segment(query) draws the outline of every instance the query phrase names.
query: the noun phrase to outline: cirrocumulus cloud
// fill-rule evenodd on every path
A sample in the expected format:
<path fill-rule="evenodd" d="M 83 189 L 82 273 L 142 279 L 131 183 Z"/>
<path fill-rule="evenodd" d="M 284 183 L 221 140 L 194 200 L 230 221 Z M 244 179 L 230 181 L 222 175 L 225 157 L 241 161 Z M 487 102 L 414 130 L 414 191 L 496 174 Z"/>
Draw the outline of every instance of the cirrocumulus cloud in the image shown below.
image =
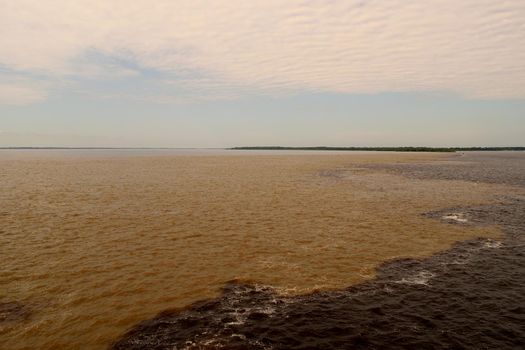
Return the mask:
<path fill-rule="evenodd" d="M 234 98 L 244 93 L 280 95 L 307 91 L 367 94 L 387 92 L 445 92 L 478 99 L 525 98 L 525 1 L 450 0 L 318 1 L 254 1 L 220 0 L 211 2 L 198 0 L 186 1 L 112 1 L 0 0 L 0 69 L 5 81 L 23 81 L 27 85 L 1 83 L 0 103 L 36 102 L 45 98 L 46 92 L 31 90 L 35 83 L 45 80 L 49 91 L 59 91 L 66 81 L 68 91 L 87 92 L 92 95 L 127 95 L 138 98 L 147 96 L 160 101 L 179 101 L 181 97 Z M 110 92 L 100 81 L 119 81 Z M 148 88 L 132 89 L 134 83 Z"/>

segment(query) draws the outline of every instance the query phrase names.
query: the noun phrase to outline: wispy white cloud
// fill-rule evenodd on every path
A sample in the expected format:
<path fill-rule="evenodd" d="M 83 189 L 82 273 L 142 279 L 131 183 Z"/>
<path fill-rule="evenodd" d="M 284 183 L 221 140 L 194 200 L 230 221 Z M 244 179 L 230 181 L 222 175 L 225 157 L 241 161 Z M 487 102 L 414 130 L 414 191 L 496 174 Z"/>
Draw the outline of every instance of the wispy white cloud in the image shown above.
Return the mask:
<path fill-rule="evenodd" d="M 130 60 L 143 69 L 159 72 L 158 76 L 148 80 L 147 84 L 158 84 L 154 98 L 162 100 L 176 99 L 183 95 L 160 87 L 178 85 L 190 95 L 211 96 L 234 96 L 243 91 L 277 94 L 301 91 L 322 91 L 346 93 L 376 93 L 394 91 L 446 91 L 472 98 L 525 98 L 525 1 L 452 0 L 318 1 L 262 1 L 220 0 L 211 2 L 202 0 L 182 1 L 110 1 L 0 0 L 0 63 L 10 69 L 56 77 L 72 76 L 97 79 L 117 79 L 138 74 L 136 69 L 119 63 Z M 199 78 L 181 80 L 173 78 L 181 71 L 199 72 Z M 93 51 L 104 57 L 114 57 L 114 61 L 92 59 Z"/>

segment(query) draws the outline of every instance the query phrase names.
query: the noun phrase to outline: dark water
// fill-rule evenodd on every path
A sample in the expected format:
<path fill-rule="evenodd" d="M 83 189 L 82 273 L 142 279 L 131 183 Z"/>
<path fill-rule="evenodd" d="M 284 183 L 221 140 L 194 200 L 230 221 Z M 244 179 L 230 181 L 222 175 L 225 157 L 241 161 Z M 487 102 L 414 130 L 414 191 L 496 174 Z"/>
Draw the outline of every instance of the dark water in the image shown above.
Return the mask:
<path fill-rule="evenodd" d="M 136 326 L 113 345 L 112 349 L 205 349 L 210 348 L 249 349 L 523 349 L 525 345 L 525 255 L 524 251 L 525 211 L 525 197 L 517 196 L 500 198 L 496 204 L 478 207 L 452 208 L 442 211 L 422 214 L 457 225 L 476 225 L 499 224 L 505 236 L 502 241 L 476 239 L 456 244 L 453 248 L 423 260 L 407 259 L 391 261 L 380 266 L 376 279 L 346 289 L 314 293 L 302 296 L 284 297 L 263 286 L 238 284 L 234 281 L 225 286 L 221 298 L 196 303 L 184 309 L 167 311 Z M 456 179 L 509 184 L 524 186 L 525 154 L 469 154 L 441 164 L 397 165 L 386 166 L 387 170 L 418 178 Z"/>
<path fill-rule="evenodd" d="M 5 323 L 23 320 L 29 317 L 31 313 L 28 307 L 17 302 L 0 302 L 0 324 Z"/>
<path fill-rule="evenodd" d="M 525 152 L 519 151 L 510 152 L 502 151 L 500 152 L 469 152 L 457 153 L 452 156 L 451 161 L 443 161 L 424 163 L 381 164 L 369 165 L 369 168 L 383 169 L 415 178 L 426 179 L 459 180 L 514 185 L 525 187 Z"/>

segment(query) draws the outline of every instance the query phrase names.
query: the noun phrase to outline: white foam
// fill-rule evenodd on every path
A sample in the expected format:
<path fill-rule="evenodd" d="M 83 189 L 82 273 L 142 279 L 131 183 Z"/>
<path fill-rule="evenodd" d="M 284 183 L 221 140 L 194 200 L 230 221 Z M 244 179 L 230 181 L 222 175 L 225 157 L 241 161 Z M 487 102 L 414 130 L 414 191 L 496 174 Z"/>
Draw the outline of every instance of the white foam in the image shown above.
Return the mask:
<path fill-rule="evenodd" d="M 470 256 L 466 257 L 462 257 L 458 259 L 455 259 L 450 262 L 444 263 L 444 265 L 464 265 L 468 263 L 471 259 L 470 260 Z"/>
<path fill-rule="evenodd" d="M 464 223 L 468 221 L 462 213 L 452 213 L 443 216 L 442 219 L 455 221 L 458 222 Z"/>
<path fill-rule="evenodd" d="M 398 283 L 404 284 L 421 285 L 428 285 L 430 280 L 434 277 L 435 277 L 435 274 L 431 272 L 427 271 L 422 271 L 417 274 L 416 275 L 401 279 L 401 280 L 395 282 Z"/>
<path fill-rule="evenodd" d="M 233 321 L 224 323 L 224 327 L 241 325 L 245 323 L 247 319 L 247 315 L 246 310 L 243 309 L 242 313 L 238 308 L 236 308 L 226 314 L 230 316 L 234 319 Z"/>
<path fill-rule="evenodd" d="M 494 249 L 501 248 L 503 244 L 502 243 L 501 241 L 497 241 L 491 240 L 490 239 L 485 242 L 483 247 L 485 248 L 489 248 Z"/>
<path fill-rule="evenodd" d="M 240 334 L 234 333 L 229 336 L 231 337 L 239 338 L 245 340 L 246 338 L 247 337 L 243 334 Z"/>

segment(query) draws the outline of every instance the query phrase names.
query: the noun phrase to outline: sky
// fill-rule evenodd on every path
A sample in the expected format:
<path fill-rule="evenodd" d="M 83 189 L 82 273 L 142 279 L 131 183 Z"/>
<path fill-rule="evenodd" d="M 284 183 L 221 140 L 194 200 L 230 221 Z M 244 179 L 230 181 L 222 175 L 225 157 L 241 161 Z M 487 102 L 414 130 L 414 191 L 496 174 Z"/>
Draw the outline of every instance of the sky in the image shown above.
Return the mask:
<path fill-rule="evenodd" d="M 224 147 L 250 145 L 316 146 L 525 146 L 525 1 L 447 0 L 322 1 L 244 0 L 189 1 L 97 0 L 56 1 L 0 0 L 0 146 L 137 147 Z"/>

